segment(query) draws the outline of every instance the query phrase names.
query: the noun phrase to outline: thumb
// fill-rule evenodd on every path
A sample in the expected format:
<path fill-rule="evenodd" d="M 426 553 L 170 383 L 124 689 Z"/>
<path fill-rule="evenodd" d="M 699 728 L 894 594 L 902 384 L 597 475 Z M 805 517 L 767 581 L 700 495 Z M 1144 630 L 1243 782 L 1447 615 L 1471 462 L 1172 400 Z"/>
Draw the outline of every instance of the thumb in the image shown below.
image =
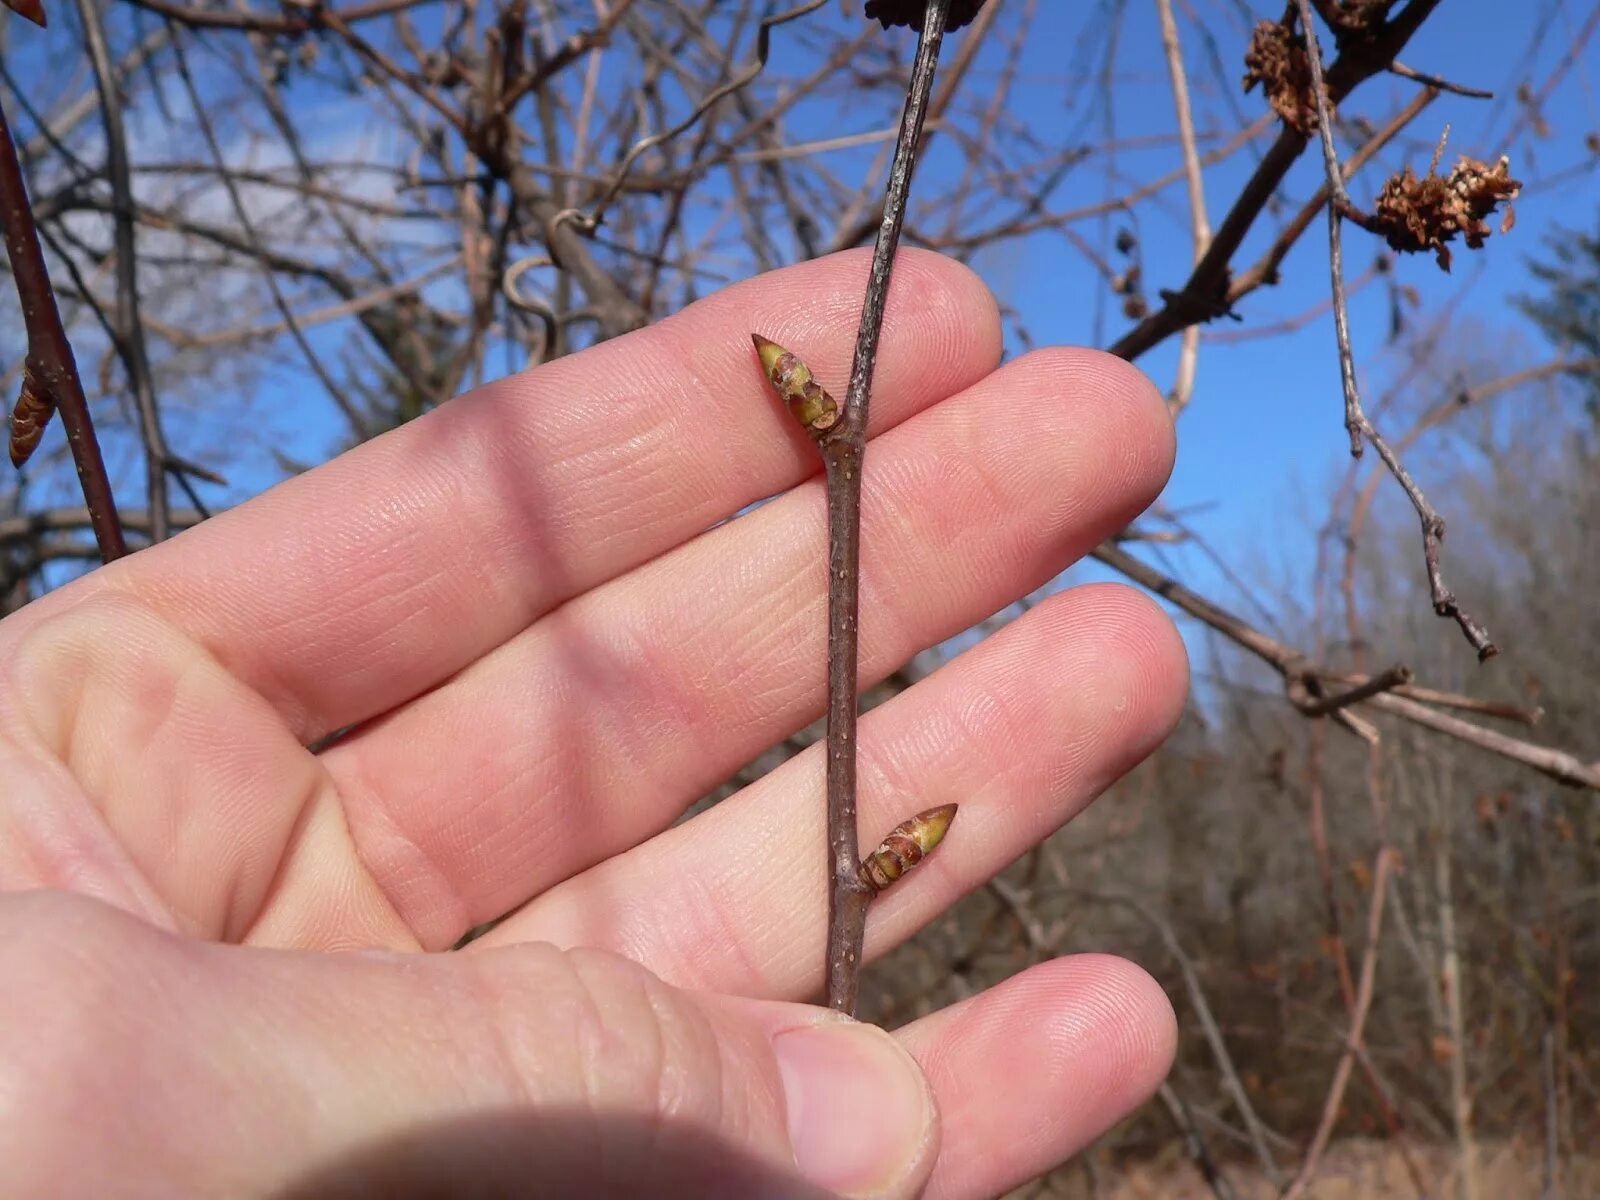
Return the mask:
<path fill-rule="evenodd" d="M 888 1033 L 817 1008 L 685 992 L 614 955 L 531 945 L 447 955 L 319 954 L 222 946 L 179 938 L 89 900 L 52 892 L 0 897 L 0 1108 L 0 1151 L 11 1195 L 396 1196 L 909 1197 L 925 1183 L 938 1149 L 932 1094 L 913 1060 Z"/>

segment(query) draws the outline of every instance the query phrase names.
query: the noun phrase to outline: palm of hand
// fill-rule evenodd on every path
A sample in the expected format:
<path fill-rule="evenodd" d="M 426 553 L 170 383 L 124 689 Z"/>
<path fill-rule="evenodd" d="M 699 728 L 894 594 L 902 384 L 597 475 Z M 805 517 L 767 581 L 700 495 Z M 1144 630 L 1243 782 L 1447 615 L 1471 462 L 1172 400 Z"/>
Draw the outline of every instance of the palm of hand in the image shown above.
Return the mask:
<path fill-rule="evenodd" d="M 110 983 L 116 963 L 145 980 L 152 955 L 219 971 L 234 1019 L 214 1026 L 224 1042 L 266 993 L 312 1031 L 332 1027 L 371 1054 L 428 1024 L 488 1040 L 457 1055 L 475 1064 L 506 1058 L 508 988 L 493 949 L 535 943 L 615 952 L 677 988 L 766 1000 L 806 1000 L 818 987 L 825 918 L 820 746 L 690 822 L 667 828 L 688 803 L 821 709 L 825 519 L 813 452 L 766 396 L 745 329 L 769 329 L 824 373 L 843 374 L 864 260 L 852 254 L 740 285 L 630 338 L 487 387 L 168 543 L 44 598 L 0 627 L 0 888 L 66 888 L 179 936 L 139 932 L 107 908 L 0 905 L 0 953 L 32 964 L 25 1001 L 46 1027 L 89 961 L 131 1029 L 150 1030 L 138 987 Z M 1171 436 L 1159 398 L 1130 370 L 1091 353 L 1043 352 L 994 371 L 999 333 L 992 302 L 969 275 L 941 260 L 908 253 L 899 265 L 875 394 L 863 537 L 862 684 L 1049 579 L 1150 502 L 1170 466 Z M 964 805 L 959 833 L 915 880 L 874 907 L 867 954 L 880 955 L 1054 829 L 1157 743 L 1182 707 L 1183 652 L 1164 617 L 1123 589 L 1086 588 L 1054 597 L 862 722 L 862 834 L 868 845 L 907 813 L 953 799 Z M 1079 958 L 1047 964 L 899 1032 L 937 1097 L 944 1130 L 929 1195 L 985 1196 L 1067 1155 L 1155 1085 L 1170 1053 L 1170 1012 L 1148 979 L 1115 959 Z M 540 951 L 527 986 L 607 995 L 622 965 L 604 956 Z M 524 907 L 466 954 L 434 958 L 308 954 L 353 949 L 443 951 L 471 925 Z M 189 996 L 172 1011 L 207 1029 L 212 1009 Z M 352 1136 L 334 1120 L 318 1130 L 327 1151 Z M 752 501 L 781 492 L 771 503 L 702 534 Z M 258 957 L 210 942 L 303 952 Z M 353 730 L 316 755 L 305 748 L 347 726 Z M 361 998 L 359 1018 L 329 995 Z"/>

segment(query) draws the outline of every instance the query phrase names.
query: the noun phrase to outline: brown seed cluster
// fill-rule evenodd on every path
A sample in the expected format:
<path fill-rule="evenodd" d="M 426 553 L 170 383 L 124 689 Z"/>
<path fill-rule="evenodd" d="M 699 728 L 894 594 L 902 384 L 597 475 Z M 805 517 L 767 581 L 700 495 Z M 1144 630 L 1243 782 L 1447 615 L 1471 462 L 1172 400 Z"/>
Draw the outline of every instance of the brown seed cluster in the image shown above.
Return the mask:
<path fill-rule="evenodd" d="M 1451 253 L 1447 243 L 1460 235 L 1469 248 L 1480 249 L 1492 231 L 1487 219 L 1502 202 L 1507 203 L 1498 231 L 1508 232 L 1515 220 L 1509 202 L 1519 194 L 1521 183 L 1509 176 L 1509 160 L 1503 156 L 1492 166 L 1462 155 L 1447 177 L 1432 173 L 1418 179 L 1409 167 L 1386 181 L 1376 200 L 1372 228 L 1383 235 L 1393 250 L 1411 253 L 1432 249 L 1442 270 L 1450 270 Z"/>
<path fill-rule="evenodd" d="M 1317 128 L 1317 109 L 1312 86 L 1312 77 L 1305 34 L 1278 22 L 1261 21 L 1255 27 L 1245 58 L 1244 91 L 1249 92 L 1259 83 L 1271 107 L 1290 127 L 1303 134 L 1310 135 Z M 1334 111 L 1330 101 L 1329 114 L 1331 119 Z"/>
<path fill-rule="evenodd" d="M 865 18 L 879 20 L 885 29 L 895 26 L 902 26 L 922 31 L 926 9 L 926 0 L 866 0 Z M 946 31 L 957 30 L 972 22 L 986 0 L 951 0 L 946 23 Z"/>

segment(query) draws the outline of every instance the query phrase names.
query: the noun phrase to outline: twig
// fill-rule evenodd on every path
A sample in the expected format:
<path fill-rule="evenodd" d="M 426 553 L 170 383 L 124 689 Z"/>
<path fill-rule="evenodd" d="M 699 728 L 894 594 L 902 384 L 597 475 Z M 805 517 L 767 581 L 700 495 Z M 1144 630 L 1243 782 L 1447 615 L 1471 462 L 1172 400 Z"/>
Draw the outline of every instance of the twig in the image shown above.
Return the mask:
<path fill-rule="evenodd" d="M 1285 126 L 1260 161 L 1215 232 L 1211 245 L 1179 291 L 1165 295 L 1165 304 L 1109 347 L 1111 353 L 1132 361 L 1190 323 L 1214 318 L 1227 310 L 1228 272 L 1231 258 L 1308 143 L 1305 134 Z M 1385 70 L 1441 0 L 1413 0 L 1373 36 L 1353 43 L 1328 69 L 1328 89 L 1335 104 L 1368 78 Z"/>
<path fill-rule="evenodd" d="M 1559 1161 L 1559 1095 L 1556 1078 L 1553 1030 L 1547 1028 L 1541 1037 L 1541 1079 L 1544 1103 L 1545 1129 L 1543 1152 L 1543 1181 L 1540 1200 L 1558 1200 L 1561 1191 Z"/>
<path fill-rule="evenodd" d="M 1170 924 L 1139 901 L 1123 894 L 1098 892 L 1069 886 L 1061 863 L 1052 856 L 1051 865 L 1064 891 L 1084 899 L 1121 906 L 1129 909 L 1155 930 L 1180 972 L 1197 1020 L 1222 1076 L 1224 1086 L 1245 1125 L 1250 1142 L 1265 1175 L 1275 1186 L 1282 1176 L 1267 1144 L 1267 1130 L 1254 1109 L 1232 1059 L 1201 985 L 1194 964 L 1183 948 Z"/>
<path fill-rule="evenodd" d="M 51 533 L 74 532 L 93 527 L 93 516 L 86 507 L 47 509 L 8 517 L 0 518 L 0 547 L 30 542 Z M 148 511 L 134 509 L 122 511 L 119 515 L 122 526 L 127 532 L 144 536 L 150 536 L 152 525 Z M 198 524 L 203 516 L 197 511 L 178 509 L 169 514 L 169 527 L 181 530 Z"/>
<path fill-rule="evenodd" d="M 1108 541 L 1091 551 L 1092 557 L 1116 570 L 1212 628 L 1274 668 L 1286 682 L 1308 670 L 1305 654 L 1275 639 Z M 1600 763 L 1586 763 L 1567 752 L 1517 739 L 1433 709 L 1426 705 L 1393 693 L 1380 693 L 1369 700 L 1371 706 L 1533 769 L 1564 784 L 1600 791 Z M 1333 718 L 1353 719 L 1355 715 L 1341 710 Z M 1316 674 L 1331 675 L 1328 671 L 1317 670 Z"/>
<path fill-rule="evenodd" d="M 22 466 L 54 409 L 59 408 L 103 563 L 126 555 L 127 548 L 108 477 L 70 345 L 53 292 L 8 121 L 0 105 L 0 223 L 26 326 L 28 344 L 21 397 L 12 418 L 10 435 L 12 464 Z"/>
<path fill-rule="evenodd" d="M 757 78 L 765 66 L 769 55 L 771 28 L 806 15 L 822 6 L 825 0 L 808 0 L 796 7 L 763 19 L 758 29 L 756 60 L 732 78 L 706 95 L 677 125 L 639 140 L 627 151 L 610 184 L 589 213 L 570 208 L 557 211 L 549 223 L 554 227 L 570 221 L 587 234 L 592 234 L 604 220 L 607 210 L 627 182 L 633 163 L 649 149 L 675 138 L 689 128 L 725 97 L 745 87 Z"/>
<path fill-rule="evenodd" d="M 1310 697 L 1296 705 L 1303 715 L 1314 717 L 1324 716 L 1410 682 L 1412 675 L 1410 668 L 1402 664 L 1398 664 L 1346 690 L 1330 696 Z"/>
<path fill-rule="evenodd" d="M 357 437 L 364 439 L 370 434 L 366 420 L 354 403 L 328 372 L 308 340 L 280 287 L 275 273 L 260 257 L 261 243 L 235 180 L 230 171 L 203 102 L 189 69 L 180 34 L 175 26 L 169 29 L 177 72 L 184 87 L 195 118 L 228 196 L 245 241 L 255 253 L 263 268 L 263 276 L 275 306 L 310 368 L 344 415 Z"/>
<path fill-rule="evenodd" d="M 1391 852 L 1385 847 L 1379 851 L 1375 866 L 1368 918 L 1367 937 L 1351 1026 L 1327 1095 L 1317 1129 L 1296 1177 L 1282 1195 L 1282 1200 L 1300 1200 L 1305 1194 L 1318 1168 L 1337 1120 L 1353 1063 L 1362 1041 L 1365 1022 L 1372 1002 L 1384 904 L 1391 863 Z"/>
<path fill-rule="evenodd" d="M 100 4 L 95 0 L 78 0 L 78 8 L 94 73 L 106 136 L 106 159 L 114 206 L 114 239 L 117 294 L 115 346 L 125 368 L 135 399 L 145 453 L 147 505 L 151 517 L 151 540 L 164 541 L 169 535 L 169 507 L 166 464 L 170 455 L 161 422 L 140 307 L 135 220 L 125 128 Z"/>
<path fill-rule="evenodd" d="M 1388 70 L 1393 74 L 1426 84 L 1430 87 L 1471 98 L 1486 99 L 1494 99 L 1494 93 L 1486 90 L 1476 89 L 1453 83 L 1439 76 L 1419 71 L 1405 65 L 1396 60 L 1389 65 Z"/>
<path fill-rule="evenodd" d="M 860 876 L 857 826 L 856 748 L 861 481 L 870 393 L 895 251 L 899 240 L 950 0 L 928 0 L 884 201 L 884 210 L 873 255 L 843 414 L 834 432 L 818 441 L 825 463 L 829 524 L 828 620 L 827 821 L 831 876 L 826 967 L 828 1005 L 853 1015 L 857 1004 L 866 915 L 872 892 Z"/>
<path fill-rule="evenodd" d="M 1194 265 L 1203 259 L 1211 237 L 1205 202 L 1204 183 L 1196 141 L 1188 87 L 1176 22 L 1170 0 L 1156 0 L 1178 124 L 1190 209 Z M 1201 330 L 1197 323 L 1184 329 L 1176 378 L 1169 405 L 1174 416 L 1180 414 L 1192 398 L 1196 373 Z"/>
<path fill-rule="evenodd" d="M 1236 1200 L 1237 1195 L 1231 1183 L 1216 1164 L 1186 1104 L 1169 1082 L 1163 1082 L 1157 1093 L 1173 1122 L 1183 1137 L 1189 1156 L 1218 1200 Z"/>
<path fill-rule="evenodd" d="M 1444 582 L 1439 558 L 1446 525 L 1397 456 L 1363 411 L 1356 378 L 1344 288 L 1341 233 L 1343 220 L 1353 209 L 1346 191 L 1332 134 L 1328 97 L 1309 0 L 1296 0 L 1306 38 L 1307 56 L 1311 72 L 1329 196 L 1328 206 L 1329 254 L 1334 320 L 1345 405 L 1345 421 L 1352 457 L 1361 457 L 1364 437 L 1369 442 L 1410 499 L 1421 523 L 1425 565 L 1434 610 L 1439 616 L 1455 619 L 1482 662 L 1498 652 L 1486 629 L 1459 606 L 1455 595 Z"/>

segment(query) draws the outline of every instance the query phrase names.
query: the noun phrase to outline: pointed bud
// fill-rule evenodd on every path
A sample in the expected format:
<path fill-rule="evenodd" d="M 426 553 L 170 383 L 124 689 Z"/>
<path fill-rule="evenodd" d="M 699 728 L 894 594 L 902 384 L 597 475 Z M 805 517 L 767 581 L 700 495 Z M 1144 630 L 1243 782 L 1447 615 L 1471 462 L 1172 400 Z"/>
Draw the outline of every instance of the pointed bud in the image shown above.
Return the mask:
<path fill-rule="evenodd" d="M 827 432 L 838 423 L 841 413 L 840 406 L 814 379 L 810 370 L 799 358 L 776 343 L 757 334 L 752 334 L 752 339 L 769 382 L 788 406 L 795 419 L 815 437 Z"/>
<path fill-rule="evenodd" d="M 941 843 L 959 807 L 952 803 L 919 813 L 898 825 L 861 864 L 860 871 L 863 880 L 876 892 L 881 892 L 918 864 Z"/>
<path fill-rule="evenodd" d="M 9 451 L 13 466 L 20 469 L 34 452 L 55 409 L 54 405 L 30 367 L 25 362 L 19 396 L 10 418 Z"/>

